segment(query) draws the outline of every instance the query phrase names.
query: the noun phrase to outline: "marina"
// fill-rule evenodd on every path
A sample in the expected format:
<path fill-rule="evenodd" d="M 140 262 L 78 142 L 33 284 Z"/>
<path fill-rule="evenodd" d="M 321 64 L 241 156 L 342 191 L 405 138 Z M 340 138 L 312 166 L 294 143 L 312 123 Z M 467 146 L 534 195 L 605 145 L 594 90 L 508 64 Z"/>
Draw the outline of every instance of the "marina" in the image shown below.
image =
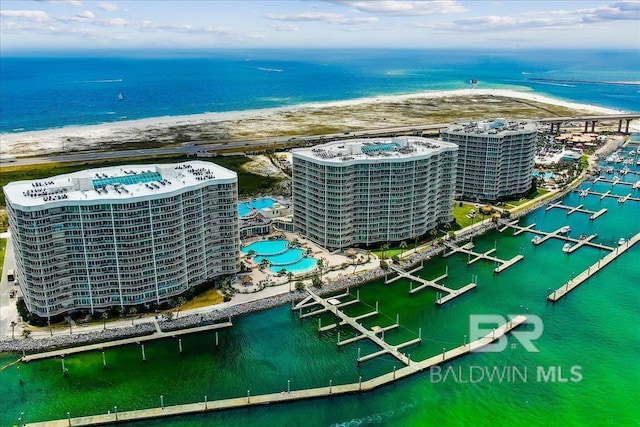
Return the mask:
<path fill-rule="evenodd" d="M 360 393 L 370 391 L 423 371 L 442 365 L 452 360 L 478 350 L 501 339 L 512 330 L 527 322 L 526 315 L 517 315 L 504 324 L 500 325 L 490 333 L 474 341 L 446 350 L 425 360 L 417 362 L 406 359 L 406 366 L 368 380 L 362 381 L 361 376 L 358 382 L 338 385 L 333 385 L 330 380 L 327 386 L 298 390 L 292 390 L 288 381 L 287 390 L 279 393 L 252 395 L 249 389 L 244 397 L 208 401 L 205 395 L 203 400 L 194 403 L 165 406 L 162 402 L 160 407 L 130 411 L 124 411 L 90 416 L 78 417 L 72 417 L 68 412 L 68 418 L 41 422 L 28 423 L 33 427 L 60 427 L 102 425 L 170 417 L 179 415 L 265 405 L 301 400 Z M 313 299 L 322 304 L 327 302 L 311 292 Z"/>
<path fill-rule="evenodd" d="M 586 280 L 594 275 L 634 245 L 640 240 L 640 233 L 638 233 L 628 241 L 626 241 L 614 250 L 605 256 L 596 263 L 590 266 L 584 271 L 561 286 L 548 295 L 547 299 L 552 302 L 556 302 L 562 298 L 574 289 L 583 284 Z"/>
<path fill-rule="evenodd" d="M 548 211 L 555 208 L 559 209 L 563 209 L 567 210 L 567 216 L 568 216 L 576 212 L 589 214 L 591 220 L 595 220 L 600 216 L 607 212 L 607 208 L 603 208 L 597 212 L 588 210 L 583 208 L 583 203 L 575 207 L 571 206 L 564 205 L 559 201 L 551 204 L 545 209 Z M 580 192 L 581 197 L 587 194 L 588 189 Z"/>
<path fill-rule="evenodd" d="M 470 265 L 477 261 L 482 259 L 492 261 L 498 265 L 494 270 L 495 273 L 499 273 L 507 269 L 523 259 L 525 257 L 520 254 L 508 260 L 503 260 L 491 255 L 492 253 L 496 251 L 496 247 L 493 248 L 483 253 L 479 253 L 472 250 L 474 246 L 473 241 L 459 247 L 453 244 L 445 242 L 444 244 L 452 251 L 444 254 L 443 257 L 447 257 L 459 252 L 460 253 L 468 254 L 468 260 L 467 264 Z M 472 255 L 474 258 L 470 259 Z"/>
<path fill-rule="evenodd" d="M 394 272 L 399 273 L 397 277 L 390 279 L 385 279 L 385 284 L 391 283 L 402 278 L 410 279 L 410 288 L 409 293 L 414 294 L 428 287 L 430 287 L 447 294 L 436 299 L 436 304 L 442 305 L 467 292 L 475 288 L 478 284 L 474 283 L 470 283 L 457 290 L 451 289 L 436 282 L 444 279 L 448 276 L 448 272 L 441 276 L 433 280 L 428 280 L 410 274 L 422 269 L 422 266 L 408 272 L 405 272 L 397 267 L 393 266 L 389 266 Z M 422 284 L 414 288 L 413 285 L 413 280 Z"/>

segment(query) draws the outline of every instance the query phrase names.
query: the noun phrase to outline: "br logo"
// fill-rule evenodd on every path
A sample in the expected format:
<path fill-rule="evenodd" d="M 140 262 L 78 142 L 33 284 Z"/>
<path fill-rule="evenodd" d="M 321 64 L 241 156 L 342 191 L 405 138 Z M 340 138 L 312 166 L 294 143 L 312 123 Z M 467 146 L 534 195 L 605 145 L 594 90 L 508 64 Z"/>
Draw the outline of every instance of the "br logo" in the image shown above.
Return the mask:
<path fill-rule="evenodd" d="M 471 342 L 475 341 L 487 336 L 493 336 L 494 331 L 501 326 L 509 322 L 516 315 L 511 315 L 507 318 L 496 314 L 486 314 L 482 315 L 470 315 L 469 334 Z M 542 319 L 538 315 L 527 314 L 527 324 L 532 325 L 532 330 L 520 330 L 514 329 L 509 333 L 529 352 L 539 352 L 539 349 L 534 345 L 533 341 L 537 340 L 542 335 L 544 328 Z M 502 335 L 497 338 L 495 342 L 472 350 L 475 352 L 501 352 L 507 347 L 508 341 L 506 335 Z"/>

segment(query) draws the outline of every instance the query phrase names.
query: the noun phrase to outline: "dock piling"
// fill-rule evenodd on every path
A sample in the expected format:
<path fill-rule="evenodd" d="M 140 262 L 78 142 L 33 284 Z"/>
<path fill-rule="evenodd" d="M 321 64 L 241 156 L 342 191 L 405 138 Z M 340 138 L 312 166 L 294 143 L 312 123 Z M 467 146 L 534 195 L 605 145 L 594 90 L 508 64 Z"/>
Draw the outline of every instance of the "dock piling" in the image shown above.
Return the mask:
<path fill-rule="evenodd" d="M 248 388 L 247 393 L 247 403 L 250 403 L 250 391 Z"/>
<path fill-rule="evenodd" d="M 442 357 L 443 355 L 443 360 L 445 360 L 445 354 L 446 350 L 443 346 L 443 350 Z"/>
<path fill-rule="evenodd" d="M 102 351 L 103 367 L 103 369 L 106 369 L 107 365 L 106 364 L 106 358 L 105 353 L 106 352 Z"/>
<path fill-rule="evenodd" d="M 464 334 L 463 341 L 463 346 L 466 347 L 466 334 Z"/>
<path fill-rule="evenodd" d="M 219 340 L 218 333 L 216 330 L 215 335 L 215 345 L 218 346 L 219 344 Z"/>
<path fill-rule="evenodd" d="M 146 361 L 146 357 L 145 353 L 144 344 L 141 344 L 142 361 Z"/>
<path fill-rule="evenodd" d="M 205 395 L 204 398 L 204 402 L 205 412 L 207 409 L 207 395 Z"/>
<path fill-rule="evenodd" d="M 329 383 L 329 394 L 333 393 L 332 392 L 332 381 L 330 378 Z"/>
<path fill-rule="evenodd" d="M 164 409 L 164 404 L 163 395 L 160 395 L 160 399 L 161 409 Z"/>
<path fill-rule="evenodd" d="M 396 367 L 394 364 L 393 369 L 393 378 L 395 381 L 396 377 Z"/>
<path fill-rule="evenodd" d="M 183 351 L 182 346 L 182 342 L 181 338 L 178 338 L 179 350 L 180 355 Z"/>
<path fill-rule="evenodd" d="M 70 412 L 67 412 L 68 425 L 71 426 L 71 421 Z"/>
<path fill-rule="evenodd" d="M 362 376 L 359 376 L 359 391 L 363 390 L 362 389 Z"/>
<path fill-rule="evenodd" d="M 290 388 L 290 379 L 288 379 L 287 382 L 287 392 L 289 395 L 291 391 Z"/>

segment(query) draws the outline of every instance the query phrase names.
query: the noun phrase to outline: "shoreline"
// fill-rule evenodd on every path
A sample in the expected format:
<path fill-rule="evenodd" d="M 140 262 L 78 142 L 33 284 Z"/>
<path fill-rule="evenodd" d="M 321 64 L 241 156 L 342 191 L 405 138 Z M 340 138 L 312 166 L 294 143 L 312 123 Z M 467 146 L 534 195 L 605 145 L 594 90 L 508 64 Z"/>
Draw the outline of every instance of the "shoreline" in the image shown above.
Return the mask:
<path fill-rule="evenodd" d="M 616 114 L 624 111 L 592 105 L 571 102 L 536 93 L 506 89 L 480 89 L 475 88 L 438 91 L 430 91 L 399 95 L 388 95 L 318 103 L 305 103 L 289 106 L 239 111 L 203 113 L 190 115 L 165 116 L 90 125 L 77 125 L 43 130 L 0 134 L 0 143 L 2 154 L 22 157 L 34 154 L 50 154 L 76 148 L 89 149 L 98 147 L 105 142 L 114 143 L 135 142 L 136 135 L 157 131 L 171 131 L 175 128 L 184 128 L 208 125 L 218 125 L 223 135 L 226 126 L 231 122 L 245 120 L 267 119 L 283 114 L 301 113 L 316 110 L 372 105 L 390 104 L 415 100 L 436 100 L 454 97 L 493 96 L 540 103 L 600 114 Z M 174 142 L 165 135 L 158 138 L 158 142 Z M 640 126 L 634 126 L 634 130 L 640 130 Z"/>
<path fill-rule="evenodd" d="M 15 353 L 32 354 L 130 338 L 145 335 L 152 335 L 155 331 L 153 323 L 147 321 L 136 325 L 82 333 L 39 338 L 0 340 L 0 354 Z M 173 320 L 157 322 L 162 332 L 184 330 L 214 323 L 222 319 L 245 315 L 278 307 L 300 300 L 308 294 L 304 291 L 296 291 L 290 292 L 284 287 L 281 293 L 249 301 L 239 301 L 234 304 L 219 305 L 198 309 L 198 313 L 186 314 Z M 324 296 L 361 286 L 384 277 L 389 271 L 378 267 L 368 270 L 364 270 L 357 274 L 348 274 L 326 279 L 322 287 L 314 292 Z M 509 220 L 515 220 L 547 204 L 565 196 L 589 177 L 586 175 L 574 181 L 572 185 L 550 197 L 544 197 L 512 215 Z M 444 245 L 433 245 L 424 251 L 414 252 L 402 260 L 400 267 L 407 270 L 442 253 L 447 249 Z M 488 218 L 474 225 L 458 231 L 451 242 L 459 243 L 497 228 L 498 224 L 493 222 Z"/>

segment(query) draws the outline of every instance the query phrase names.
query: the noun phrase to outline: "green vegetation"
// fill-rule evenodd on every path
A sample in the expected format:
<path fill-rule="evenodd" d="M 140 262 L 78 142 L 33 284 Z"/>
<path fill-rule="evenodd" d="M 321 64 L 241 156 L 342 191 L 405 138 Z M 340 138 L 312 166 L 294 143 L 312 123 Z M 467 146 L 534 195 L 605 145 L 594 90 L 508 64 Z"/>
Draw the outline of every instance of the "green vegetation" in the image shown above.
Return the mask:
<path fill-rule="evenodd" d="M 505 202 L 505 205 L 518 206 L 519 206 L 532 200 L 543 196 L 549 193 L 550 193 L 550 191 L 545 189 L 537 188 L 536 191 L 523 198 L 517 200 Z"/>
<path fill-rule="evenodd" d="M 3 271 L 4 260 L 5 256 L 5 252 L 7 241 L 7 239 L 3 238 L 1 239 L 0 240 L 0 277 L 2 277 Z"/>
<path fill-rule="evenodd" d="M 460 228 L 464 228 L 484 219 L 484 217 L 477 211 L 480 211 L 471 204 L 464 203 L 460 207 L 460 203 L 456 203 L 454 207 L 454 218 L 455 222 Z M 473 209 L 476 213 L 475 218 L 470 218 L 466 215 L 471 215 L 470 213 Z M 453 228 L 458 229 L 454 226 Z"/>

